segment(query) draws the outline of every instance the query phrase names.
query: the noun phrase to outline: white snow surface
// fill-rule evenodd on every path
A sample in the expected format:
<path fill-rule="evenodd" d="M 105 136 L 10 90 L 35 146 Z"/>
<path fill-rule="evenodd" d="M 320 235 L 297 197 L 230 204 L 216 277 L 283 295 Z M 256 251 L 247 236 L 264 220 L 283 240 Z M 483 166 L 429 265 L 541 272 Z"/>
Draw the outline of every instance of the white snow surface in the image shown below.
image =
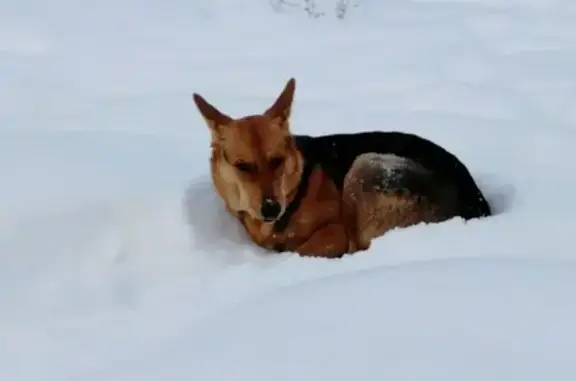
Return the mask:
<path fill-rule="evenodd" d="M 317 2 L 321 17 L 311 18 L 295 6 L 272 7 L 267 0 L 70 1 L 3 0 L 0 5 L 0 324 L 0 379 L 4 381 L 308 380 L 479 381 L 576 380 L 576 238 L 574 220 L 576 213 L 576 7 L 573 0 L 363 0 L 338 21 L 332 0 Z M 272 102 L 291 75 L 297 79 L 293 132 L 312 134 L 377 130 L 416 132 L 448 148 L 467 165 L 496 212 L 494 217 L 465 223 L 459 219 L 396 230 L 376 240 L 369 251 L 339 260 L 304 259 L 292 254 L 272 255 L 254 247 L 214 194 L 208 172 L 209 134 L 190 98 L 197 91 L 222 110 L 236 116 L 263 111 Z"/>

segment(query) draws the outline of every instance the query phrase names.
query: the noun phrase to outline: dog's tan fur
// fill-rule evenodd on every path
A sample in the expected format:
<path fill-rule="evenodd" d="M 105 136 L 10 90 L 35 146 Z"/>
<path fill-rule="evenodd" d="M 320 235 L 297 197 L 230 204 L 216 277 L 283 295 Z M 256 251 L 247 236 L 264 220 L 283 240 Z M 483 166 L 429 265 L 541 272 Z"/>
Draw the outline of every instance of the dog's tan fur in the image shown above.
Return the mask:
<path fill-rule="evenodd" d="M 302 255 L 335 257 L 369 248 L 371 240 L 393 228 L 406 226 L 424 221 L 429 222 L 441 220 L 434 207 L 410 194 L 392 194 L 364 186 L 379 172 L 374 165 L 374 158 L 369 154 L 359 156 L 347 174 L 341 193 L 331 179 L 320 167 L 316 167 L 311 174 L 307 192 L 285 230 L 280 233 L 273 232 L 273 223 L 265 222 L 260 214 L 260 207 L 264 198 L 272 197 L 279 201 L 283 213 L 295 195 L 303 172 L 303 158 L 291 136 L 289 122 L 295 89 L 295 80 L 291 79 L 273 105 L 262 114 L 247 116 L 235 119 L 219 111 L 198 94 L 193 95 L 194 102 L 211 131 L 211 175 L 217 192 L 224 201 L 229 212 L 240 220 L 255 243 L 271 250 L 296 252 Z"/>

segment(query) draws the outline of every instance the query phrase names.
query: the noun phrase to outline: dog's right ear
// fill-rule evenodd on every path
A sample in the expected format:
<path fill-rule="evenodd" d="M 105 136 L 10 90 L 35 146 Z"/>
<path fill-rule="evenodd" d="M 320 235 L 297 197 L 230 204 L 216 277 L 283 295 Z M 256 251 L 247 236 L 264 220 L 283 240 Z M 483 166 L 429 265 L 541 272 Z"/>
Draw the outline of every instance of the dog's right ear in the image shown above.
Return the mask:
<path fill-rule="evenodd" d="M 265 111 L 265 114 L 275 119 L 279 119 L 282 123 L 287 123 L 290 117 L 291 113 L 295 90 L 296 82 L 294 78 L 290 78 L 286 84 L 283 90 L 274 103 L 274 104 Z"/>
<path fill-rule="evenodd" d="M 232 118 L 225 114 L 221 112 L 212 105 L 206 101 L 203 97 L 196 93 L 193 94 L 193 99 L 199 111 L 203 117 L 210 128 L 210 129 L 215 131 L 219 126 L 224 126 L 229 124 L 232 122 Z"/>

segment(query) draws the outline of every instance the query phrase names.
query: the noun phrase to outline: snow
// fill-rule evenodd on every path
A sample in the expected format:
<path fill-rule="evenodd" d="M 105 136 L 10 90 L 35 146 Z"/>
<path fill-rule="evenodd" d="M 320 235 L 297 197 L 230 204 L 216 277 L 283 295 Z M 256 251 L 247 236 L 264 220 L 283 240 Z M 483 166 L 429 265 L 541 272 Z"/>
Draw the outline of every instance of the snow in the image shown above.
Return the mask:
<path fill-rule="evenodd" d="M 576 94 L 576 6 L 570 0 L 427 0 L 361 1 L 340 20 L 334 16 L 334 0 L 319 1 L 317 10 L 326 15 L 310 19 L 301 8 L 288 5 L 274 8 L 265 0 L 174 0 L 162 3 L 130 0 L 87 2 L 24 0 L 0 5 L 0 231 L 0 379 L 9 381 L 64 380 L 84 381 L 211 380 L 444 380 L 574 380 L 576 265 L 574 221 L 576 185 L 576 109 L 571 106 Z M 495 209 L 495 217 L 466 223 L 460 220 L 396 230 L 375 241 L 368 252 L 338 260 L 303 259 L 291 254 L 271 255 L 253 246 L 237 223 L 228 216 L 213 191 L 208 171 L 209 133 L 192 102 L 191 94 L 197 91 L 228 114 L 241 115 L 266 109 L 291 75 L 297 79 L 293 132 L 315 134 L 381 129 L 414 132 L 436 141 L 460 157 L 471 171 Z"/>

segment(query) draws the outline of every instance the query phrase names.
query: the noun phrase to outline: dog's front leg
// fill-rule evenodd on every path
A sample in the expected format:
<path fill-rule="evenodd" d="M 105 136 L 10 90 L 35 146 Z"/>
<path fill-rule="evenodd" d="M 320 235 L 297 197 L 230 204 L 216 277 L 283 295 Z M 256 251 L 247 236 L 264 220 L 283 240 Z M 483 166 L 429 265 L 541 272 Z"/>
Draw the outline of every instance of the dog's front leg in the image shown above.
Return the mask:
<path fill-rule="evenodd" d="M 347 253 L 349 242 L 347 233 L 345 227 L 340 224 L 328 224 L 316 230 L 308 240 L 304 244 L 300 245 L 296 251 L 303 256 L 334 258 L 340 257 Z"/>

